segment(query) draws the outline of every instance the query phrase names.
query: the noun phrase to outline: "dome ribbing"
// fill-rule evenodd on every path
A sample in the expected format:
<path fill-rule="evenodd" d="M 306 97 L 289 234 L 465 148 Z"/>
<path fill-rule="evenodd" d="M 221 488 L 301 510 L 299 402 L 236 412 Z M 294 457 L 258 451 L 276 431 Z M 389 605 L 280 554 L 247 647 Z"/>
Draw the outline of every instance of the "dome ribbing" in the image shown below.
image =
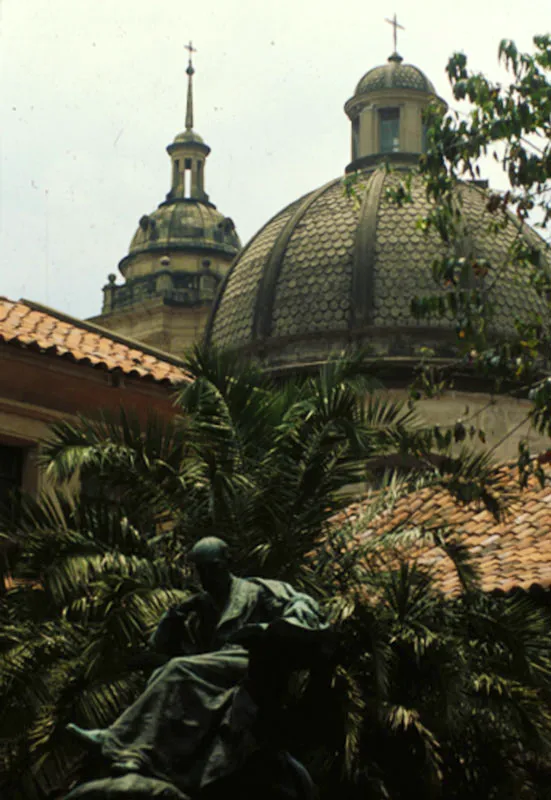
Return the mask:
<path fill-rule="evenodd" d="M 436 293 L 437 289 L 432 277 L 432 260 L 444 250 L 436 234 L 426 235 L 418 228 L 418 219 L 430 210 L 420 177 L 413 178 L 413 203 L 400 206 L 387 199 L 385 192 L 401 178 L 400 173 L 389 173 L 378 167 L 359 173 L 356 198 L 347 195 L 341 177 L 302 198 L 281 211 L 249 242 L 232 266 L 214 308 L 208 328 L 208 339 L 219 347 L 239 348 L 262 356 L 275 365 L 307 362 L 348 346 L 352 340 L 368 347 L 375 355 L 415 357 L 422 346 L 433 347 L 438 354 L 447 355 L 454 353 L 455 329 L 452 320 L 417 321 L 410 310 L 412 297 Z M 463 244 L 466 253 L 491 260 L 493 267 L 486 279 L 495 310 L 495 335 L 506 336 L 513 333 L 515 316 L 527 319 L 538 300 L 527 276 L 502 265 L 516 232 L 513 220 L 502 232 L 490 233 L 485 191 L 472 183 L 461 186 L 466 234 Z M 527 229 L 526 234 L 535 247 L 543 247 L 538 235 Z M 499 268 L 499 280 L 491 286 Z"/>

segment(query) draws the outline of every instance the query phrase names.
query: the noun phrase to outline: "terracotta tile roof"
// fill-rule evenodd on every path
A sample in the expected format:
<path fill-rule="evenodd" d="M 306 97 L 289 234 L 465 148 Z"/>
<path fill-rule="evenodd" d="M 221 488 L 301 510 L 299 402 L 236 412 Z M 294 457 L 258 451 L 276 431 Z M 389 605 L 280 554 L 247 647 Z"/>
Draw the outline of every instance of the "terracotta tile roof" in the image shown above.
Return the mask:
<path fill-rule="evenodd" d="M 347 509 L 346 517 L 356 528 L 359 541 L 366 542 L 371 537 L 405 529 L 432 532 L 440 530 L 455 541 L 466 546 L 474 557 L 473 564 L 478 571 L 482 588 L 486 591 L 498 590 L 507 591 L 517 587 L 527 590 L 534 585 L 551 589 L 551 486 L 546 484 L 543 489 L 538 481 L 531 477 L 526 488 L 520 488 L 515 465 L 505 465 L 499 469 L 499 484 L 508 495 L 503 516 L 499 521 L 478 503 L 461 504 L 446 491 L 428 487 L 417 492 L 399 497 L 394 505 L 366 523 L 366 529 L 362 530 L 362 515 L 365 511 L 365 504 L 354 504 Z M 409 544 L 399 548 L 401 554 L 405 551 L 424 565 L 431 565 L 440 586 L 447 594 L 460 592 L 460 584 L 455 570 L 449 558 L 442 549 L 429 544 L 412 543 L 410 538 Z M 546 476 L 551 478 L 551 470 L 546 468 Z"/>
<path fill-rule="evenodd" d="M 123 373 L 129 376 L 170 384 L 178 384 L 187 378 L 179 359 L 106 330 L 94 324 L 72 318 L 67 315 L 25 300 L 15 301 L 0 297 L 0 341 L 12 345 L 28 348 L 90 366 Z"/>

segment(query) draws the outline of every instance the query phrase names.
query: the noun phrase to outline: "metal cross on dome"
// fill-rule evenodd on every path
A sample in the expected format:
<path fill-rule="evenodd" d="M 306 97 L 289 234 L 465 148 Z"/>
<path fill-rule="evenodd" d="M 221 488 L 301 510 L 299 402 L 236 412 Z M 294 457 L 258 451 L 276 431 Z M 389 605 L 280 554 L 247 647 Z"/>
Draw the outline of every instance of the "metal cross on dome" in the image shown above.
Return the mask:
<path fill-rule="evenodd" d="M 393 31 L 394 51 L 396 54 L 397 50 L 397 29 L 406 30 L 402 25 L 398 23 L 396 14 L 395 12 L 393 19 L 384 18 L 386 22 L 393 26 Z"/>

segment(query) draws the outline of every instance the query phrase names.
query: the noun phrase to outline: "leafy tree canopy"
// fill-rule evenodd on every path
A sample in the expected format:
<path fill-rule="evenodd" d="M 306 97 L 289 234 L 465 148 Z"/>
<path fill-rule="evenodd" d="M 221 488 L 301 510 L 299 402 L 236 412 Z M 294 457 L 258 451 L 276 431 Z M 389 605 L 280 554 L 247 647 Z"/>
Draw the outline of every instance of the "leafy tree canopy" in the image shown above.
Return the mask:
<path fill-rule="evenodd" d="M 497 390 L 534 401 L 528 417 L 538 432 L 551 434 L 551 382 L 547 377 L 551 347 L 550 305 L 551 299 L 551 258 L 546 236 L 551 219 L 551 35 L 535 36 L 533 53 L 520 53 L 512 40 L 501 41 L 498 57 L 510 75 L 510 83 L 496 83 L 483 74 L 470 70 L 466 54 L 456 53 L 448 60 L 447 71 L 456 101 L 466 104 L 466 110 L 447 110 L 435 103 L 427 112 L 427 152 L 420 158 L 419 169 L 432 205 L 430 213 L 418 222 L 423 231 L 436 232 L 443 242 L 442 254 L 432 264 L 436 292 L 412 299 L 412 311 L 417 318 L 439 317 L 456 320 L 458 350 L 464 366 L 494 380 Z M 509 185 L 505 191 L 487 190 L 487 229 L 495 235 L 509 227 L 515 231 L 508 252 L 493 262 L 453 246 L 469 233 L 462 210 L 461 182 L 480 179 L 482 157 L 492 157 L 501 167 Z M 519 292 L 529 283 L 539 299 L 528 318 L 514 320 L 514 335 L 497 338 L 493 326 L 492 286 L 511 275 L 511 269 L 519 278 Z M 458 364 L 440 370 L 436 376 L 428 365 L 414 391 L 436 385 L 443 389 Z M 525 445 L 521 444 L 519 462 L 522 471 L 535 470 L 543 481 L 540 466 L 546 455 L 533 462 Z M 389 193 L 397 203 L 411 202 L 411 175 Z M 529 221 L 542 236 L 536 235 L 526 227 Z M 522 287 L 521 275 L 527 279 Z"/>

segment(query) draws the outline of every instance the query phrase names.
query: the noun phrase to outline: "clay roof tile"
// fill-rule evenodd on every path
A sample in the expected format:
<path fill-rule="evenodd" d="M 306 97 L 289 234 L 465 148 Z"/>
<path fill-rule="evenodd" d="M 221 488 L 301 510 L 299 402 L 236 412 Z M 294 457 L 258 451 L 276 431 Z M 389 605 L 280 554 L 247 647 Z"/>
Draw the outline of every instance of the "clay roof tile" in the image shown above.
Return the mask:
<path fill-rule="evenodd" d="M 126 375 L 158 382 L 177 384 L 187 379 L 187 375 L 178 359 L 110 332 L 90 323 L 71 318 L 64 314 L 24 301 L 13 301 L 0 297 L 0 340 L 11 345 L 35 349 L 58 357 L 69 358 L 77 363 L 110 370 L 119 370 Z"/>
<path fill-rule="evenodd" d="M 467 546 L 479 571 L 483 588 L 488 591 L 499 590 L 506 591 L 518 587 L 528 590 L 532 586 L 551 587 L 551 485 L 547 484 L 542 488 L 538 481 L 529 481 L 525 488 L 519 487 L 517 466 L 510 464 L 499 469 L 502 490 L 518 495 L 520 505 L 512 510 L 509 506 L 501 520 L 496 520 L 490 512 L 473 503 L 461 505 L 443 489 L 429 488 L 398 499 L 393 508 L 370 520 L 365 529 L 361 529 L 361 518 L 370 501 L 354 506 L 359 540 L 364 541 L 390 530 L 411 526 L 412 519 L 422 531 L 436 524 L 450 529 L 454 539 Z M 409 555 L 435 570 L 441 589 L 445 592 L 456 593 L 462 590 L 452 562 L 440 549 L 422 543 L 414 546 L 409 545 Z M 404 525 L 404 508 L 417 509 L 409 516 L 408 525 Z M 418 509 L 420 496 L 424 499 L 422 514 Z M 334 521 L 338 524 L 346 516 L 342 514 Z M 551 479 L 551 467 L 547 467 L 547 477 Z"/>

